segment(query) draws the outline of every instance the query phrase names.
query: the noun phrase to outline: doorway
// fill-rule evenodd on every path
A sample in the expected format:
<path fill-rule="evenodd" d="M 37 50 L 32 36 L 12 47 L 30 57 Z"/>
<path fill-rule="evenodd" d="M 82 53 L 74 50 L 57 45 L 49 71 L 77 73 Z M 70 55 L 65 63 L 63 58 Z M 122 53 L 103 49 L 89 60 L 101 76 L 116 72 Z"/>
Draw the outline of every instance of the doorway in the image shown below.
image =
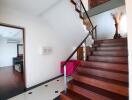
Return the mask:
<path fill-rule="evenodd" d="M 0 100 L 5 100 L 21 93 L 25 91 L 25 41 L 24 32 L 24 28 L 19 27 L 11 25 L 5 24 L 0 24 Z"/>

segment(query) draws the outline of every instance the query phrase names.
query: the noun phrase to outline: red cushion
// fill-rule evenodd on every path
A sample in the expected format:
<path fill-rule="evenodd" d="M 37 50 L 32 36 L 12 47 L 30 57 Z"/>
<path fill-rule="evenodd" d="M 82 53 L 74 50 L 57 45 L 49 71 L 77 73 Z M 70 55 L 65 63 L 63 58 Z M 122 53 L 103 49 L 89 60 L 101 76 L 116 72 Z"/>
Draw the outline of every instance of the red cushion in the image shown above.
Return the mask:
<path fill-rule="evenodd" d="M 74 72 L 76 68 L 80 63 L 80 61 L 76 60 L 71 60 L 67 62 L 66 67 L 66 72 L 67 76 L 71 76 Z M 63 75 L 64 73 L 64 67 L 61 66 L 65 63 L 65 61 L 61 61 L 60 71 Z"/>

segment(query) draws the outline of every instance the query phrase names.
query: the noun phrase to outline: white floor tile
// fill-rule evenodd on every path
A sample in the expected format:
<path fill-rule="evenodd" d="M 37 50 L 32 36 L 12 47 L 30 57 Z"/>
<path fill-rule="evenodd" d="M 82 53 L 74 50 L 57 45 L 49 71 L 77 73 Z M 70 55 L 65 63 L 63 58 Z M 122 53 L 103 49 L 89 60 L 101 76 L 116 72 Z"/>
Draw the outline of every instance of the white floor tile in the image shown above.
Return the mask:
<path fill-rule="evenodd" d="M 64 90 L 64 84 L 63 77 L 61 77 L 59 78 L 54 80 L 50 82 L 36 88 L 26 92 L 15 97 L 8 99 L 11 100 L 52 100 L 58 96 L 59 96 L 60 92 Z M 71 77 L 68 77 L 68 81 L 71 80 Z M 58 93 L 55 93 L 55 90 L 57 92 L 58 90 Z M 29 94 L 29 92 L 32 92 L 32 94 Z M 47 87 L 44 85 L 49 85 Z M 60 81 L 57 81 L 58 80 Z"/>

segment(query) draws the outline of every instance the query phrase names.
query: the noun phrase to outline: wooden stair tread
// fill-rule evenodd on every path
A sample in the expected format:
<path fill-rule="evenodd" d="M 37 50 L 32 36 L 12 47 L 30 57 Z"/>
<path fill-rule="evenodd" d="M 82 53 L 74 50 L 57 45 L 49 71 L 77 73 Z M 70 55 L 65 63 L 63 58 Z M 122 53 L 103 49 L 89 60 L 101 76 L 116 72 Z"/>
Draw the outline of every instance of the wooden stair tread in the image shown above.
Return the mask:
<path fill-rule="evenodd" d="M 69 89 L 81 95 L 83 95 L 83 96 L 92 100 L 113 100 L 109 98 L 99 94 L 88 89 L 88 86 L 87 86 L 82 83 L 81 84 L 78 82 L 73 80 L 69 82 L 68 85 L 68 89 Z"/>
<path fill-rule="evenodd" d="M 79 67 L 76 69 L 78 70 L 76 71 L 81 73 L 93 75 L 105 78 L 119 81 L 124 82 L 128 82 L 128 75 L 126 74 L 119 73 L 106 71 L 97 69 L 93 69 L 86 67 Z"/>
<path fill-rule="evenodd" d="M 73 76 L 76 75 L 74 76 L 78 75 L 84 77 L 82 76 L 92 78 L 100 81 L 107 82 L 111 84 L 119 85 L 123 86 L 128 87 L 128 83 L 127 82 L 123 82 L 111 79 L 106 78 L 93 75 L 86 73 L 75 72 L 73 75 Z"/>
<path fill-rule="evenodd" d="M 63 92 L 61 92 L 60 97 L 61 100 L 90 100 L 90 99 L 83 96 L 72 91 L 68 89 L 66 95 L 63 90 Z"/>
<path fill-rule="evenodd" d="M 87 76 L 76 74 L 74 74 L 73 77 L 74 80 L 87 84 L 93 86 L 106 90 L 111 92 L 119 94 L 119 95 L 128 96 L 128 87 L 127 86 L 123 86 L 118 84 L 114 84 L 109 82 L 103 81 L 99 79 L 94 79 L 96 78 L 87 75 Z"/>
<path fill-rule="evenodd" d="M 88 97 L 93 100 L 127 100 L 128 97 L 124 96 L 114 93 L 107 91 L 103 89 L 98 88 L 84 83 L 73 80 L 71 80 L 68 84 L 69 89 L 71 89 L 73 91 L 79 93 L 77 94 L 82 94 L 83 96 Z"/>
<path fill-rule="evenodd" d="M 89 59 L 87 60 L 91 61 L 104 62 L 116 63 L 127 64 L 128 62 L 127 57 L 119 57 L 105 56 L 89 56 Z"/>
<path fill-rule="evenodd" d="M 117 64 L 113 63 L 99 62 L 85 61 L 86 62 L 82 61 L 81 62 L 79 66 L 81 67 L 85 66 L 83 67 L 88 67 L 92 68 L 101 69 L 113 71 L 122 72 L 128 73 L 128 64 Z"/>

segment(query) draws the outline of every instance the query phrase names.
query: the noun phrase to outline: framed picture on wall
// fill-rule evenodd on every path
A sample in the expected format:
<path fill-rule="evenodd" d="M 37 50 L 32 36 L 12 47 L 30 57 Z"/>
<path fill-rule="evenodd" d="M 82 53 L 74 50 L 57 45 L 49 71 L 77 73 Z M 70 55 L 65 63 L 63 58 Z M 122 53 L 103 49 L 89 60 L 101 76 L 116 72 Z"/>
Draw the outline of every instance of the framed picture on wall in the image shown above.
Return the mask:
<path fill-rule="evenodd" d="M 89 0 L 89 9 L 91 9 L 99 5 L 107 2 L 111 0 Z"/>

